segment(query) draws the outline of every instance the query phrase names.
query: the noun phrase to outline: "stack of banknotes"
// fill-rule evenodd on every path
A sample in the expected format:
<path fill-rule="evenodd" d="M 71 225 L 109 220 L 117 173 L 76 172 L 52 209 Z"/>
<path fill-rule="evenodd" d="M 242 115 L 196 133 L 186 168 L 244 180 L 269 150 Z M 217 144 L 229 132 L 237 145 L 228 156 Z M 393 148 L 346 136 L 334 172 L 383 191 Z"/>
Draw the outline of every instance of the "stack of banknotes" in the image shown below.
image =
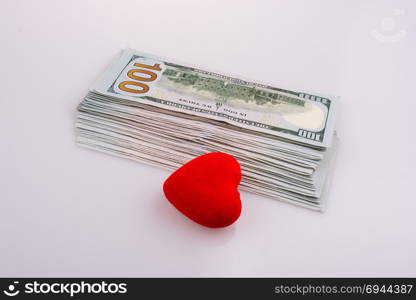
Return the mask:
<path fill-rule="evenodd" d="M 291 89 L 285 89 L 216 73 L 129 49 L 120 53 L 90 90 L 79 106 L 76 125 L 77 131 L 77 143 L 81 146 L 160 167 L 174 170 L 197 156 L 210 152 L 223 152 L 233 155 L 240 163 L 243 175 L 240 189 L 270 198 L 289 202 L 318 210 L 322 210 L 328 191 L 330 172 L 332 168 L 337 140 L 334 129 L 335 97 Z"/>

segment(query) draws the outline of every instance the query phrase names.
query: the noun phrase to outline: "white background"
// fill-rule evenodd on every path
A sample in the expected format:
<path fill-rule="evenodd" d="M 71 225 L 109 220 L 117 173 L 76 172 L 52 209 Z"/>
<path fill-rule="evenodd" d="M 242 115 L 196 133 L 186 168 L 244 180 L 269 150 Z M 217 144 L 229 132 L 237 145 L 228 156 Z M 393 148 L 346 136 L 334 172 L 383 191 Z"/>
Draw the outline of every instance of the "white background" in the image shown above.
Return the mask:
<path fill-rule="evenodd" d="M 0 71 L 1 93 L 0 142 L 0 276 L 378 276 L 416 276 L 415 124 L 415 45 L 416 5 L 414 1 L 68 1 L 3 1 L 0 5 Z M 337 119 L 340 147 L 327 210 L 324 214 L 242 192 L 243 214 L 232 227 L 218 230 L 204 228 L 183 217 L 164 198 L 161 187 L 169 172 L 135 162 L 80 148 L 74 143 L 74 123 L 77 105 L 93 82 L 118 52 L 126 47 L 278 85 L 297 87 L 341 96 Z M 397 41 L 386 42 L 392 35 Z"/>

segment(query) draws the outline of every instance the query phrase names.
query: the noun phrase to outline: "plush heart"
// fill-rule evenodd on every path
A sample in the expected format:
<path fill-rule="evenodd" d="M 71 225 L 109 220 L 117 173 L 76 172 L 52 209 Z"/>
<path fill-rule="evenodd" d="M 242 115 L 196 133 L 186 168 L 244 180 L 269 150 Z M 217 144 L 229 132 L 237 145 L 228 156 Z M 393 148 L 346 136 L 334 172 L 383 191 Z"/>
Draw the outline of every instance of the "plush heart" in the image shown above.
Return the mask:
<path fill-rule="evenodd" d="M 241 179 L 241 171 L 240 166 L 236 159 L 230 155 L 219 152 L 213 152 L 197 157 L 181 167 L 172 174 L 165 182 L 163 188 L 166 198 L 183 214 L 199 224 L 209 227 L 216 228 L 224 227 L 230 225 L 236 221 L 240 215 L 242 207 L 239 193 L 237 189 Z"/>

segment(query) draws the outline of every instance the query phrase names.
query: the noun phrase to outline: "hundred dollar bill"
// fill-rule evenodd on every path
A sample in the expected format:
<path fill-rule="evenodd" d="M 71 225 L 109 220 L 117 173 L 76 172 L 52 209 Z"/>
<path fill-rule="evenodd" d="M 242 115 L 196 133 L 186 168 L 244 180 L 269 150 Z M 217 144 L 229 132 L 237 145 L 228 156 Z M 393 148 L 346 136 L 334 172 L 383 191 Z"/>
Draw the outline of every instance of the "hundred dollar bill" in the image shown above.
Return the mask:
<path fill-rule="evenodd" d="M 165 109 L 221 121 L 240 127 L 320 148 L 330 147 L 334 129 L 334 114 L 336 98 L 332 97 L 275 87 L 213 72 L 194 67 L 181 64 L 165 59 L 133 50 L 127 49 L 121 53 L 93 86 L 91 90 L 107 96 L 121 98 Z"/>

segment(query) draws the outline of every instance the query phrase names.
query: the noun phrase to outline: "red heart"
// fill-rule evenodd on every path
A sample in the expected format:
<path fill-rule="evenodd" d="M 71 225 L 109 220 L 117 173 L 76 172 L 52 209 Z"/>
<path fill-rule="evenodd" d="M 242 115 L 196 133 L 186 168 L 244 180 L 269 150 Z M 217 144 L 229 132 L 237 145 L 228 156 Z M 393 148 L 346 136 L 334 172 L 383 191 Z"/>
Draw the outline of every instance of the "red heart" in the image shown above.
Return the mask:
<path fill-rule="evenodd" d="M 198 223 L 205 226 L 215 228 L 224 227 L 230 225 L 236 221 L 240 215 L 242 207 L 239 193 L 237 189 L 241 179 L 241 169 L 239 164 L 235 158 L 230 155 L 219 152 L 214 152 L 203 155 L 196 158 L 187 163 L 174 172 L 164 183 L 163 188 L 166 198 L 181 212 L 186 216 Z"/>

